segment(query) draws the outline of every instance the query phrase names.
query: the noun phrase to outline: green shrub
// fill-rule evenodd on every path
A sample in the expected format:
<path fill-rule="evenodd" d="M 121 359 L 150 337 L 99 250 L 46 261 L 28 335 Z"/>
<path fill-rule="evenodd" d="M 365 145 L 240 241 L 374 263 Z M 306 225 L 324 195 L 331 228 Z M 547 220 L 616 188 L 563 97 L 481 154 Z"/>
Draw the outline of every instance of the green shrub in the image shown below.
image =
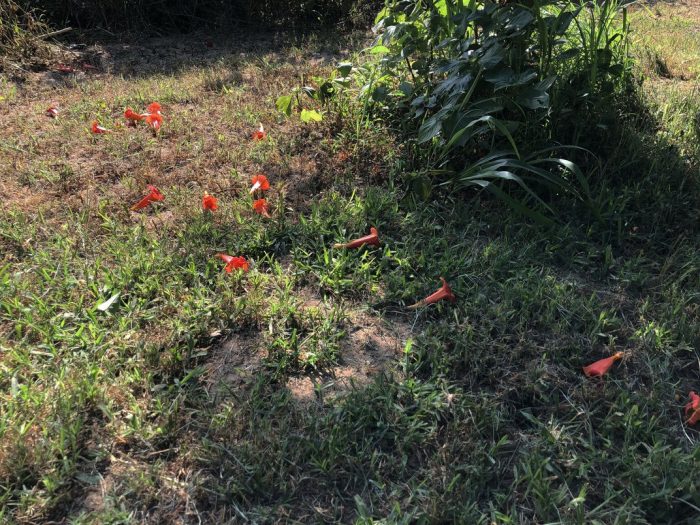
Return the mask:
<path fill-rule="evenodd" d="M 575 96 L 586 98 L 607 79 L 625 74 L 616 47 L 626 42 L 626 32 L 616 33 L 611 29 L 617 11 L 615 2 L 604 7 L 582 6 L 556 0 L 535 1 L 528 3 L 502 3 L 453 0 L 389 0 L 377 17 L 375 29 L 380 34 L 370 53 L 380 57 L 363 70 L 364 78 L 363 94 L 368 105 L 376 110 L 388 112 L 412 145 L 419 172 L 423 174 L 422 189 L 434 182 L 486 188 L 525 212 L 542 219 L 528 203 L 546 204 L 538 196 L 547 192 L 586 192 L 587 184 L 579 170 L 571 163 L 559 158 L 562 148 L 551 138 L 551 119 L 561 109 L 552 105 L 550 92 L 559 90 L 559 83 L 578 83 Z M 502 190 L 502 182 L 515 182 L 521 190 L 517 202 Z M 531 188 L 534 183 L 542 189 L 537 193 Z M 570 71 L 575 71 L 582 77 L 575 79 Z"/>

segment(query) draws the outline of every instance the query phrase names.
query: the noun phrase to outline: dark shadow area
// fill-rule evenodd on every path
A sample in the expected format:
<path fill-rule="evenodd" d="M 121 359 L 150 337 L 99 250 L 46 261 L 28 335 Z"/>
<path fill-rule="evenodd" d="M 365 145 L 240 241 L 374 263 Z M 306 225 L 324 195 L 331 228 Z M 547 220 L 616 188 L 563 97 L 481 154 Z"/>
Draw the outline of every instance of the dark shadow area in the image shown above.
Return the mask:
<path fill-rule="evenodd" d="M 143 38 L 139 35 L 127 35 L 121 38 L 108 38 L 90 45 L 77 45 L 65 40 L 69 55 L 64 61 L 70 70 L 66 71 L 57 70 L 52 73 L 55 77 L 69 82 L 82 77 L 98 75 L 104 73 L 131 78 L 145 78 L 156 75 L 175 75 L 191 69 L 203 69 L 214 66 L 224 66 L 234 70 L 231 81 L 235 82 L 235 70 L 246 62 L 265 60 L 274 65 L 276 58 L 282 60 L 281 55 L 293 47 L 308 49 L 309 36 L 285 32 L 241 30 L 233 34 L 219 34 L 199 33 L 177 36 Z M 327 33 L 313 34 L 314 52 L 298 56 L 296 63 L 284 57 L 284 65 L 303 66 L 308 64 L 327 65 L 347 54 L 354 43 L 367 38 L 364 33 L 346 34 L 340 37 Z M 217 86 L 216 81 L 208 87 L 213 90 L 218 90 L 226 84 Z"/>
<path fill-rule="evenodd" d="M 20 4 L 41 13 L 54 25 L 70 26 L 83 30 L 100 29 L 109 33 L 139 30 L 161 35 L 172 33 L 187 33 L 203 29 L 274 28 L 284 28 L 304 31 L 315 30 L 321 27 L 367 27 L 383 2 L 348 0 L 311 0 L 307 2 L 288 2 L 284 0 L 262 0 L 258 1 L 244 0 L 202 0 L 195 2 L 187 0 L 158 1 L 132 0 L 119 1 L 107 0 L 97 0 L 90 2 L 77 2 L 69 0 L 22 0 Z"/>

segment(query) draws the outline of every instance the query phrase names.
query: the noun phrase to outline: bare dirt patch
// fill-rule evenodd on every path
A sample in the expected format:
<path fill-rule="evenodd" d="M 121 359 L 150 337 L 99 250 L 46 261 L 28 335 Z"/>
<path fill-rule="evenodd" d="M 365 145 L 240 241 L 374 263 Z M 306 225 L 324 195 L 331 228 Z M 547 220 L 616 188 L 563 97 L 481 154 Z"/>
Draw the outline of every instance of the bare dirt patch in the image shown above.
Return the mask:
<path fill-rule="evenodd" d="M 346 336 L 341 345 L 340 355 L 337 364 L 328 368 L 308 371 L 288 377 L 285 383 L 295 402 L 302 405 L 321 404 L 346 394 L 354 388 L 360 388 L 370 383 L 377 375 L 393 371 L 411 334 L 411 326 L 404 321 L 395 319 L 387 320 L 376 314 L 356 311 L 351 313 L 347 321 Z M 216 399 L 247 387 L 264 368 L 267 354 L 262 337 L 256 334 L 235 334 L 213 350 L 205 366 L 204 383 L 210 396 Z M 314 298 L 306 298 L 303 303 L 309 308 L 322 308 L 322 304 Z"/>
<path fill-rule="evenodd" d="M 286 385 L 296 402 L 303 404 L 320 403 L 344 395 L 353 389 L 367 385 L 378 375 L 392 370 L 398 359 L 411 333 L 411 326 L 404 322 L 394 319 L 389 321 L 379 316 L 365 312 L 354 312 L 350 317 L 346 337 L 342 344 L 341 354 L 337 365 L 325 370 L 305 375 L 290 377 Z"/>

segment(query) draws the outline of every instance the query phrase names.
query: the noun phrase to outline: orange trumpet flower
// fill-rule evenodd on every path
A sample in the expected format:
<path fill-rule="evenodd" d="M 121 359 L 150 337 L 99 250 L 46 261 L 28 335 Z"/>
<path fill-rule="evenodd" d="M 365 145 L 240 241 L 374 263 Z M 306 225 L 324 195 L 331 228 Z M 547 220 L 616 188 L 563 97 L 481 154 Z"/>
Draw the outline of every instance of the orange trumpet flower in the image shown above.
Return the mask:
<path fill-rule="evenodd" d="M 161 105 L 157 102 L 153 102 L 147 106 L 147 110 L 148 114 L 161 114 Z"/>
<path fill-rule="evenodd" d="M 98 121 L 93 121 L 91 125 L 91 130 L 93 134 L 102 134 L 111 133 L 112 131 L 103 127 L 99 125 Z"/>
<path fill-rule="evenodd" d="M 380 242 L 378 238 L 378 232 L 375 227 L 371 227 L 369 235 L 356 239 L 347 243 L 337 243 L 333 245 L 333 248 L 340 249 L 351 249 L 358 248 L 366 244 L 375 246 L 379 246 Z"/>
<path fill-rule="evenodd" d="M 58 117 L 59 112 L 57 107 L 55 106 L 51 106 L 46 109 L 45 115 L 55 119 Z"/>
<path fill-rule="evenodd" d="M 145 120 L 146 116 L 139 114 L 135 112 L 130 107 L 126 109 L 124 113 L 124 117 L 126 118 L 130 125 L 134 125 L 138 121 Z"/>
<path fill-rule="evenodd" d="M 437 291 L 427 297 L 408 307 L 408 309 L 416 309 L 420 307 L 435 303 L 444 299 L 454 304 L 456 302 L 456 298 L 448 284 L 444 278 L 440 277 L 443 286 Z"/>
<path fill-rule="evenodd" d="M 220 253 L 215 255 L 227 264 L 224 269 L 227 273 L 231 273 L 235 269 L 240 269 L 245 272 L 249 272 L 249 264 L 245 258 L 241 256 L 234 257 L 223 253 Z"/>
<path fill-rule="evenodd" d="M 270 184 L 267 178 L 264 174 L 257 174 L 251 179 L 252 186 L 249 193 L 253 193 L 259 189 L 263 191 L 266 191 L 270 189 Z"/>
<path fill-rule="evenodd" d="M 203 210 L 214 211 L 218 210 L 218 203 L 217 199 L 213 196 L 205 192 L 202 200 L 202 204 Z"/>
<path fill-rule="evenodd" d="M 687 422 L 690 426 L 700 422 L 700 396 L 693 391 L 690 391 L 689 394 L 690 401 L 685 405 L 685 415 L 688 419 L 687 418 Z"/>
<path fill-rule="evenodd" d="M 254 201 L 253 205 L 253 209 L 259 214 L 267 218 L 271 218 L 269 211 L 269 206 L 265 198 L 259 199 Z"/>
<path fill-rule="evenodd" d="M 157 113 L 153 113 L 149 114 L 145 117 L 145 121 L 154 131 L 156 134 L 160 130 L 163 120 L 163 118 L 159 112 Z"/>
<path fill-rule="evenodd" d="M 607 373 L 616 361 L 620 360 L 624 356 L 624 352 L 617 352 L 610 357 L 599 360 L 587 366 L 583 367 L 584 374 L 588 377 L 600 377 Z"/>
<path fill-rule="evenodd" d="M 163 201 L 165 197 L 157 188 L 151 185 L 147 185 L 148 189 L 150 190 L 149 194 L 144 197 L 137 203 L 131 207 L 131 211 L 136 211 L 147 207 L 150 203 L 158 201 Z"/>
<path fill-rule="evenodd" d="M 260 123 L 259 128 L 259 129 L 252 133 L 252 139 L 255 141 L 260 141 L 265 139 L 266 137 L 266 133 L 265 131 L 262 123 Z"/>

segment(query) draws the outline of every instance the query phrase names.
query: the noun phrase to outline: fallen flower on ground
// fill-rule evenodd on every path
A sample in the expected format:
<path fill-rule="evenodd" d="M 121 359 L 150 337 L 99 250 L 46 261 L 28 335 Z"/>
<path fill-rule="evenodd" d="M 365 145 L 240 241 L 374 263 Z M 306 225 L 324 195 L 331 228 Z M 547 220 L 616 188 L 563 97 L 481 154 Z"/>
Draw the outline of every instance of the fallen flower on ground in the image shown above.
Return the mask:
<path fill-rule="evenodd" d="M 252 135 L 252 139 L 255 141 L 260 141 L 265 139 L 266 137 L 266 133 L 265 131 L 262 123 L 260 123 L 258 130 L 254 131 Z"/>
<path fill-rule="evenodd" d="M 202 204 L 203 210 L 207 211 L 216 211 L 218 208 L 218 202 L 217 198 L 205 192 L 202 200 Z"/>
<path fill-rule="evenodd" d="M 91 130 L 93 134 L 102 134 L 111 133 L 111 130 L 107 129 L 100 125 L 99 125 L 98 121 L 93 121 L 91 126 Z"/>
<path fill-rule="evenodd" d="M 131 207 L 131 211 L 136 211 L 142 209 L 146 207 L 153 202 L 162 201 L 164 200 L 164 195 L 154 186 L 148 184 L 149 193 L 137 203 Z"/>
<path fill-rule="evenodd" d="M 269 206 L 265 198 L 259 199 L 254 201 L 253 205 L 253 209 L 259 214 L 267 218 L 271 217 L 269 213 Z"/>
<path fill-rule="evenodd" d="M 163 120 L 162 116 L 158 113 L 150 113 L 145 119 L 146 124 L 153 129 L 156 134 L 160 130 Z"/>
<path fill-rule="evenodd" d="M 46 111 L 46 115 L 52 118 L 57 118 L 59 113 L 58 108 L 55 106 L 49 106 Z"/>
<path fill-rule="evenodd" d="M 138 121 L 144 120 L 146 117 L 143 115 L 137 113 L 131 108 L 127 108 L 124 113 L 124 116 L 131 125 L 133 125 Z"/>
<path fill-rule="evenodd" d="M 435 303 L 442 300 L 447 300 L 453 304 L 456 302 L 456 298 L 448 284 L 444 278 L 440 276 L 440 279 L 443 283 L 441 288 L 437 291 L 420 301 L 408 307 L 408 309 L 416 309 L 420 307 Z"/>
<path fill-rule="evenodd" d="M 376 228 L 372 227 L 371 226 L 369 235 L 356 239 L 347 243 L 337 243 L 333 245 L 333 248 L 340 249 L 351 249 L 358 248 L 366 244 L 375 246 L 379 246 L 380 242 L 378 238 L 378 232 Z"/>
<path fill-rule="evenodd" d="M 600 377 L 607 373 L 615 362 L 619 360 L 624 356 L 624 352 L 616 352 L 614 355 L 597 361 L 587 366 L 583 367 L 584 374 L 588 377 Z"/>
<path fill-rule="evenodd" d="M 267 178 L 264 174 L 257 174 L 251 179 L 252 186 L 249 193 L 253 193 L 259 189 L 263 191 L 266 191 L 270 189 L 270 184 Z"/>
<path fill-rule="evenodd" d="M 689 394 L 690 401 L 685 405 L 685 415 L 687 419 L 687 424 L 693 425 L 700 422 L 700 397 L 695 391 L 690 391 Z"/>
<path fill-rule="evenodd" d="M 156 114 L 160 115 L 161 113 L 161 105 L 157 102 L 153 102 L 147 106 L 147 110 L 148 114 Z"/>
<path fill-rule="evenodd" d="M 224 269 L 227 273 L 231 273 L 235 269 L 240 269 L 245 272 L 249 272 L 249 263 L 244 257 L 240 256 L 232 256 L 220 253 L 215 255 L 227 264 Z"/>

